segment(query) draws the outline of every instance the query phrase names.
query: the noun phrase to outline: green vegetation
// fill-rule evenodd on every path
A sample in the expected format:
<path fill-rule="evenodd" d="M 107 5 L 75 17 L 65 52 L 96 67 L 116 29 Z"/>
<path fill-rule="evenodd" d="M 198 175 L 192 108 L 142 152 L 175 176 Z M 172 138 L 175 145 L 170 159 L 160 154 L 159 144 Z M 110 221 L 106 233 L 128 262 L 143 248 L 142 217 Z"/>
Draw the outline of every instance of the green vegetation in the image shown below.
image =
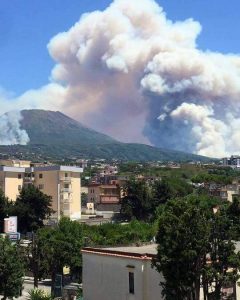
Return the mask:
<path fill-rule="evenodd" d="M 161 282 L 164 299 L 169 300 L 175 299 L 180 300 L 184 299 L 195 300 L 199 299 L 200 288 L 202 285 L 204 292 L 204 299 L 222 299 L 222 287 L 230 282 L 235 282 L 239 279 L 240 261 L 240 254 L 235 252 L 235 246 L 233 239 L 238 236 L 240 223 L 239 219 L 235 219 L 239 213 L 239 201 L 235 200 L 233 204 L 226 203 L 218 204 L 218 211 L 214 213 L 211 201 L 208 197 L 194 197 L 190 197 L 171 199 L 159 212 L 159 221 L 157 238 L 158 248 L 158 252 L 157 257 L 154 262 L 156 269 L 163 274 L 165 280 Z M 235 213 L 236 205 L 238 208 L 238 214 Z"/>
<path fill-rule="evenodd" d="M 105 224 L 98 226 L 90 226 L 79 223 L 75 221 L 71 221 L 66 218 L 62 218 L 59 223 L 55 228 L 51 228 L 47 227 L 39 229 L 34 236 L 34 238 L 27 251 L 28 253 L 28 268 L 33 272 L 35 286 L 37 287 L 38 283 L 38 279 L 45 278 L 50 276 L 52 280 L 52 296 L 54 293 L 54 283 L 57 274 L 62 274 L 63 270 L 63 267 L 68 266 L 71 271 L 71 277 L 81 282 L 82 267 L 81 248 L 85 246 L 90 246 L 94 247 L 101 246 L 110 246 L 127 245 L 135 243 L 140 244 L 144 242 L 150 242 L 156 233 L 156 226 L 154 225 L 135 221 L 125 225 L 117 224 Z"/>
<path fill-rule="evenodd" d="M 20 232 L 23 233 L 34 231 L 43 226 L 43 221 L 49 217 L 53 212 L 51 208 L 51 197 L 44 194 L 39 189 L 32 185 L 27 185 L 29 186 L 23 188 L 20 192 L 20 194 L 17 198 L 15 203 L 11 203 L 11 207 L 8 209 L 9 213 L 18 217 L 18 227 Z"/>
<path fill-rule="evenodd" d="M 158 244 L 158 253 L 156 258 L 153 262 L 154 267 L 163 274 L 165 280 L 162 282 L 164 299 L 169 300 L 199 300 L 199 288 L 203 288 L 206 299 L 221 299 L 221 291 L 223 286 L 230 282 L 235 282 L 239 278 L 240 264 L 240 254 L 236 252 L 234 241 L 240 241 L 240 197 L 236 196 L 231 204 L 220 199 L 208 196 L 207 191 L 193 186 L 191 182 L 229 184 L 233 179 L 238 180 L 239 172 L 227 168 L 185 165 L 177 169 L 165 168 L 132 162 L 120 166 L 121 174 L 128 174 L 130 179 L 123 190 L 124 196 L 121 202 L 121 209 L 120 220 L 125 223 L 110 223 L 97 226 L 89 226 L 63 217 L 55 227 L 44 227 L 43 221 L 51 214 L 51 199 L 32 186 L 23 189 L 15 204 L 9 201 L 0 192 L 0 227 L 3 223 L 3 218 L 9 215 L 17 215 L 19 219 L 19 228 L 22 233 L 29 231 L 33 232 L 31 243 L 26 247 L 21 248 L 21 254 L 19 245 L 13 245 L 6 239 L 0 241 L 0 247 L 6 247 L 10 257 L 6 262 L 5 252 L 0 249 L 0 292 L 2 292 L 1 279 L 2 274 L 6 274 L 6 283 L 8 287 L 14 283 L 18 288 L 12 290 L 16 293 L 5 297 L 10 297 L 19 294 L 22 282 L 19 278 L 23 275 L 23 262 L 25 262 L 25 268 L 33 273 L 34 279 L 34 286 L 38 287 L 38 279 L 52 278 L 52 293 L 51 297 L 55 297 L 55 278 L 59 275 L 63 275 L 63 267 L 69 267 L 71 279 L 78 282 L 82 280 L 82 265 L 81 248 L 86 247 L 99 247 L 127 245 L 149 243 L 155 236 Z M 31 292 L 30 299 L 50 299 L 49 295 L 44 295 L 36 289 Z M 8 273 L 7 264 L 12 265 L 13 261 L 17 264 L 16 271 L 18 275 Z M 136 179 L 132 176 L 137 174 L 146 176 Z M 22 258 L 19 262 L 15 262 L 17 258 Z M 212 212 L 214 207 L 217 213 Z M 16 276 L 20 276 L 16 282 Z"/>
<path fill-rule="evenodd" d="M 153 183 L 148 183 L 145 181 L 138 181 L 134 179 L 128 181 L 124 189 L 124 193 L 126 196 L 122 198 L 121 203 L 121 213 L 122 217 L 128 220 L 132 220 L 134 219 L 146 221 L 153 221 L 156 216 L 156 210 L 158 206 L 164 204 L 169 200 L 174 197 L 179 197 L 187 195 L 193 193 L 193 188 L 185 180 L 175 177 L 170 178 L 165 178 L 160 181 L 156 181 Z"/>
<path fill-rule="evenodd" d="M 53 299 L 51 295 L 47 293 L 45 293 L 45 291 L 40 289 L 34 288 L 36 289 L 31 289 L 28 293 L 27 300 L 51 300 Z"/>
<path fill-rule="evenodd" d="M 210 183 L 223 184 L 228 185 L 226 184 L 231 184 L 233 179 L 232 177 L 224 175 L 212 174 L 199 174 L 201 175 L 196 175 L 196 176 L 192 178 L 192 182 L 197 183 Z"/>
<path fill-rule="evenodd" d="M 0 238 L 0 292 L 3 296 L 3 300 L 7 299 L 8 297 L 11 298 L 20 296 L 22 288 L 23 283 L 24 267 L 21 255 L 18 247 L 10 242 L 8 238 Z"/>
<path fill-rule="evenodd" d="M 4 194 L 0 189 L 0 233 L 3 232 L 4 226 L 4 219 L 7 215 L 8 207 L 8 200 L 4 195 Z"/>

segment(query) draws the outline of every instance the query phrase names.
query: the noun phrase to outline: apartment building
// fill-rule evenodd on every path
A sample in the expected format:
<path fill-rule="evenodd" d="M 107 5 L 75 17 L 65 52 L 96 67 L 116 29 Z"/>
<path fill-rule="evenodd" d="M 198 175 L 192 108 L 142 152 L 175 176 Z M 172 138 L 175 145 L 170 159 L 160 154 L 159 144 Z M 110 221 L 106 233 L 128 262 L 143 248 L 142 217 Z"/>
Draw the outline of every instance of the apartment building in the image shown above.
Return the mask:
<path fill-rule="evenodd" d="M 223 166 L 230 166 L 232 168 L 240 168 L 240 156 L 238 155 L 233 155 L 230 157 L 226 157 L 222 159 L 222 162 Z"/>
<path fill-rule="evenodd" d="M 81 219 L 81 179 L 80 175 L 82 172 L 82 168 L 67 166 L 52 166 L 26 167 L 4 166 L 0 166 L 0 188 L 9 199 L 16 201 L 16 199 L 23 186 L 26 186 L 32 184 L 38 188 L 44 193 L 52 197 L 52 208 L 56 213 L 51 217 L 54 219 L 59 219 L 61 215 L 69 217 L 72 219 Z"/>
<path fill-rule="evenodd" d="M 115 203 L 119 203 L 120 197 L 119 189 L 117 185 L 111 184 L 102 185 L 100 184 L 90 184 L 88 188 L 88 202 L 92 202 L 96 204 L 105 204 L 109 203 L 113 204 Z"/>
<path fill-rule="evenodd" d="M 114 184 L 90 184 L 88 187 L 88 203 L 94 203 L 95 208 L 99 211 L 107 211 L 118 212 L 120 209 L 120 189 L 118 185 Z"/>
<path fill-rule="evenodd" d="M 4 166 L 0 166 L 0 189 L 4 192 L 5 196 L 14 201 L 16 201 L 16 199 L 24 184 L 25 171 L 24 167 Z"/>

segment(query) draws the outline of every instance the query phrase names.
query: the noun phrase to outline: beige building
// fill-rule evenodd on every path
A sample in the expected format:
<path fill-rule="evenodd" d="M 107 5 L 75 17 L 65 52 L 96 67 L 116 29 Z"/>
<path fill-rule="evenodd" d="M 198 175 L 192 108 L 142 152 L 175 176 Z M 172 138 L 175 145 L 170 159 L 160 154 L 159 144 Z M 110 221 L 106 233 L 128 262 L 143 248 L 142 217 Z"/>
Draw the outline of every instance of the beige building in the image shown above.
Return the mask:
<path fill-rule="evenodd" d="M 18 167 L 30 167 L 31 161 L 21 160 L 12 160 L 9 159 L 5 160 L 0 160 L 0 166 Z"/>
<path fill-rule="evenodd" d="M 61 215 L 67 216 L 73 219 L 81 219 L 81 179 L 80 175 L 82 171 L 82 168 L 67 166 L 53 166 L 33 167 L 35 168 L 27 167 L 0 166 L 0 187 L 8 198 L 15 201 L 23 186 L 32 184 L 38 188 L 44 193 L 52 197 L 52 208 L 56 213 L 51 217 L 59 219 Z"/>
<path fill-rule="evenodd" d="M 88 187 L 88 202 L 92 202 L 96 204 L 118 204 L 120 200 L 120 191 L 118 186 L 114 184 L 108 184 L 104 185 L 100 184 L 90 184 Z"/>
<path fill-rule="evenodd" d="M 25 171 L 25 167 L 18 167 L 0 166 L 0 189 L 4 192 L 5 196 L 14 201 L 15 201 L 24 184 Z"/>

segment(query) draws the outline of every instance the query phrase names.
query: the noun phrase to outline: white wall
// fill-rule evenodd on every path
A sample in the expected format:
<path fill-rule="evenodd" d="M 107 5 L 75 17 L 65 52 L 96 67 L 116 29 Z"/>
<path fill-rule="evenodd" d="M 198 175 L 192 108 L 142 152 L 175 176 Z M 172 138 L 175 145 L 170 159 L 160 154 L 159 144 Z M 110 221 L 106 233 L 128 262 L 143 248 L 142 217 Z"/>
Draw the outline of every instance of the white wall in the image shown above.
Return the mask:
<path fill-rule="evenodd" d="M 109 256 L 90 253 L 83 253 L 83 286 L 84 300 L 159 300 L 163 299 L 161 295 L 161 287 L 158 285 L 161 279 L 159 273 L 151 268 L 151 261 L 132 258 Z M 129 272 L 133 272 L 134 276 L 135 294 L 129 294 Z M 132 266 L 135 268 L 130 268 L 126 266 Z"/>

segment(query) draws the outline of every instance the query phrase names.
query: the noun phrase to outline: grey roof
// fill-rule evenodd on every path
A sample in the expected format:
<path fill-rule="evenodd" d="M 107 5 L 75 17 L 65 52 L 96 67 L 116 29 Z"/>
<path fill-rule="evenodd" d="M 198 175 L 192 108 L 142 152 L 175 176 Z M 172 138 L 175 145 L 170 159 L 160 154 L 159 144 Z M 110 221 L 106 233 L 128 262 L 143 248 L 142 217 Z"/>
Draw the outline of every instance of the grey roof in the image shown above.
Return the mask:
<path fill-rule="evenodd" d="M 116 251 L 136 254 L 147 254 L 156 255 L 157 253 L 157 244 L 147 244 L 149 245 L 137 246 L 130 246 L 120 247 L 104 248 L 104 250 L 112 251 Z"/>

